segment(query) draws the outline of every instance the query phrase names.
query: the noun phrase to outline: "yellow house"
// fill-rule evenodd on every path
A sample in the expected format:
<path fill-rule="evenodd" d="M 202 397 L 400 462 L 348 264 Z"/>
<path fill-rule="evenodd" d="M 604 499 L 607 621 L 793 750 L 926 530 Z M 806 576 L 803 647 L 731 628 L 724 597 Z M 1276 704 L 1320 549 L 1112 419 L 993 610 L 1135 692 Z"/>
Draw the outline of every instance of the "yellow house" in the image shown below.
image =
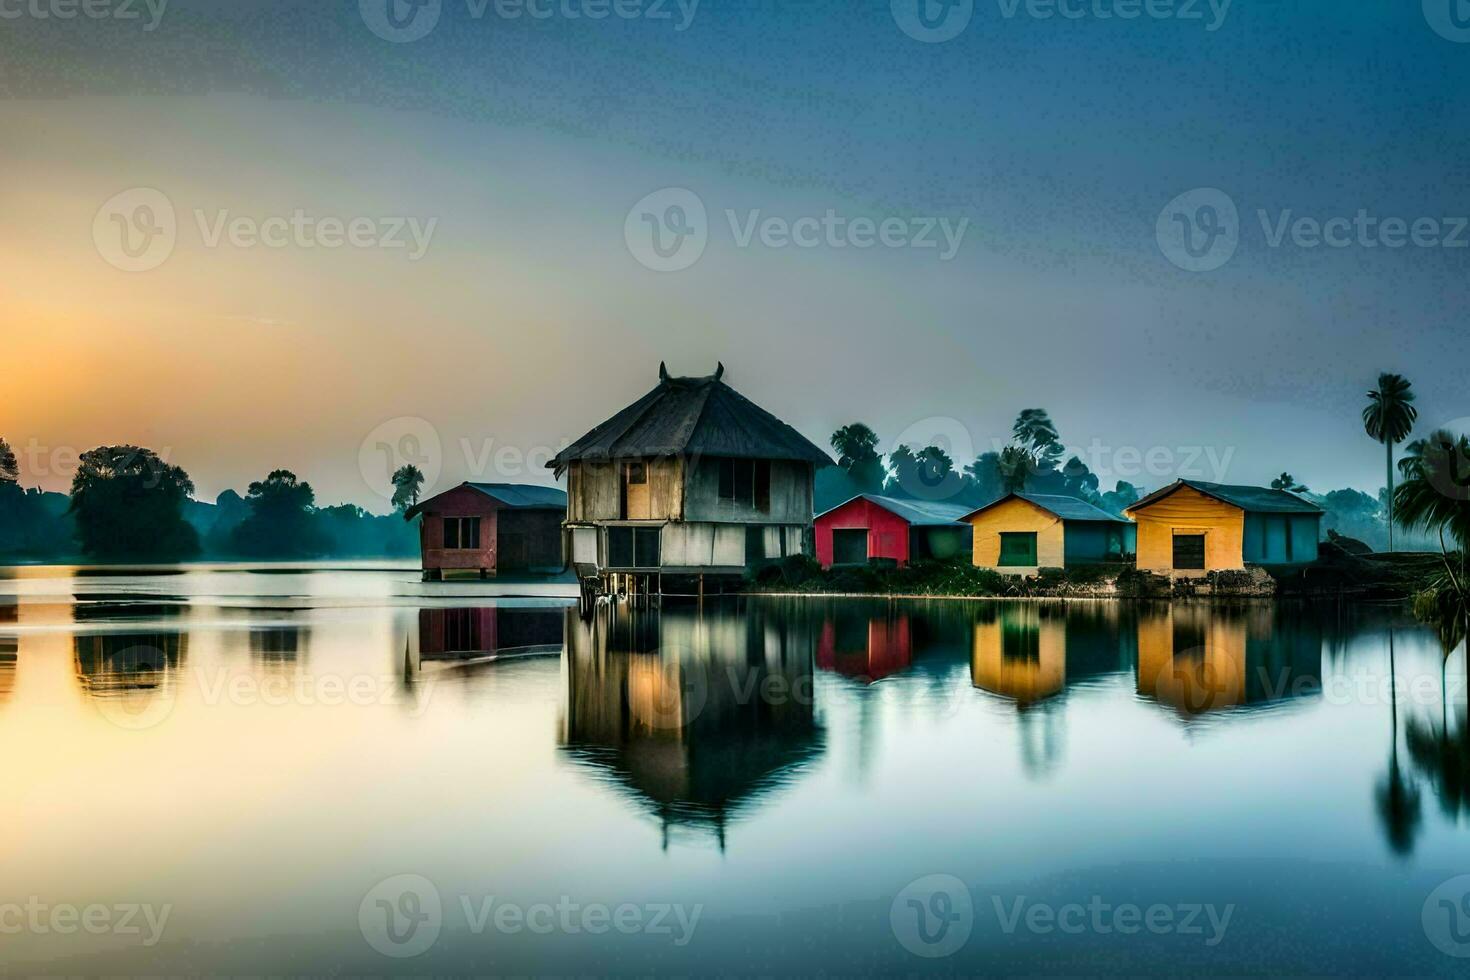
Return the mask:
<path fill-rule="evenodd" d="M 1035 574 L 1042 568 L 1120 561 L 1133 550 L 1133 524 L 1106 512 L 1081 499 L 1063 496 L 1012 492 L 963 518 L 973 526 L 973 565 L 1016 574 Z"/>
<path fill-rule="evenodd" d="M 1005 609 L 995 618 L 974 623 L 971 669 L 972 684 L 978 688 L 1013 699 L 1023 707 L 1062 692 L 1066 683 L 1066 620 L 1061 610 L 1044 610 L 1033 603 Z"/>
<path fill-rule="evenodd" d="M 1215 570 L 1243 569 L 1247 562 L 1262 564 L 1301 564 L 1317 560 L 1321 509 L 1288 491 L 1181 480 L 1138 501 L 1125 511 L 1137 524 L 1137 568 L 1178 576 L 1199 576 Z"/>

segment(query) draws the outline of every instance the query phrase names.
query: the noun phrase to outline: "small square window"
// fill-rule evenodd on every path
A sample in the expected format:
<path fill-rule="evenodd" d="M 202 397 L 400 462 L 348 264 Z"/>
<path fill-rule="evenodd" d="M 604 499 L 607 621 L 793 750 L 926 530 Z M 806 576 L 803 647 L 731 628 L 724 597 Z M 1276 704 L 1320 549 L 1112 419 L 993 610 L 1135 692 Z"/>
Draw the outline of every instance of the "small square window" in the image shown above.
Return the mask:
<path fill-rule="evenodd" d="M 628 464 L 627 471 L 627 483 L 630 485 L 639 485 L 646 484 L 647 480 L 646 464 L 642 462 L 633 462 Z"/>

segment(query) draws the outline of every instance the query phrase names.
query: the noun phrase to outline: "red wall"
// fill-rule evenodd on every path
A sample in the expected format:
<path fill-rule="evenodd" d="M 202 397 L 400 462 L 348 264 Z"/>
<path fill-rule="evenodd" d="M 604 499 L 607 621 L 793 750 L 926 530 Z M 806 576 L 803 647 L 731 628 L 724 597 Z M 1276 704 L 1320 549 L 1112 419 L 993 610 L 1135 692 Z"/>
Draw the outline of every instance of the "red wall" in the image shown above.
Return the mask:
<path fill-rule="evenodd" d="M 496 569 L 497 505 L 495 501 L 478 491 L 465 487 L 458 487 L 439 495 L 427 502 L 421 516 L 421 545 L 422 567 L 426 569 Z M 443 550 L 443 516 L 464 517 L 481 516 L 479 550 Z"/>
<path fill-rule="evenodd" d="M 909 616 L 900 616 L 895 619 L 871 618 L 867 619 L 867 643 L 865 649 L 851 650 L 837 648 L 835 620 L 829 618 L 823 624 L 815 660 L 817 668 L 872 682 L 909 667 L 913 660 L 912 637 Z"/>
<path fill-rule="evenodd" d="M 868 543 L 870 557 L 894 559 L 901 565 L 906 564 L 909 558 L 909 526 L 906 521 L 887 510 L 863 498 L 858 498 L 818 518 L 815 522 L 815 549 L 818 562 L 825 568 L 831 566 L 833 559 L 833 530 L 862 528 L 869 530 Z"/>

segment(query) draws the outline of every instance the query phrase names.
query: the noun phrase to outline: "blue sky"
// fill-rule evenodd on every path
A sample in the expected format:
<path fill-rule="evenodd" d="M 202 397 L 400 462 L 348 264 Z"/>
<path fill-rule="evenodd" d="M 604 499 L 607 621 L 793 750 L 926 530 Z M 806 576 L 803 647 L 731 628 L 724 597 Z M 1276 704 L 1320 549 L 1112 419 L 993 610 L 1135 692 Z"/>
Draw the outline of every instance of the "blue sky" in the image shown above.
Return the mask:
<path fill-rule="evenodd" d="M 56 0 L 0 1 L 0 162 L 13 177 L 0 195 L 18 230 L 0 254 L 17 275 L 0 293 L 0 326 L 35 369 L 5 411 L 10 441 L 52 447 L 134 440 L 168 448 L 208 495 L 288 464 L 333 498 L 375 502 L 358 462 L 366 434 L 404 417 L 427 420 L 441 444 L 443 479 L 522 477 L 509 466 L 483 463 L 485 441 L 529 451 L 574 437 L 653 384 L 660 358 L 678 373 L 707 373 L 721 359 L 734 385 L 822 442 L 835 425 L 862 418 L 888 439 L 932 431 L 979 452 L 992 446 L 1020 407 L 1048 407 L 1069 445 L 1103 447 L 1097 469 L 1151 486 L 1167 481 L 1166 468 L 1132 475 L 1108 464 L 1116 450 L 1211 449 L 1222 464 L 1188 475 L 1257 483 L 1286 468 L 1315 488 L 1381 483 L 1382 460 L 1356 419 L 1378 370 L 1402 371 L 1415 382 L 1426 427 L 1470 416 L 1463 394 L 1468 216 L 1470 47 L 1433 5 L 1240 0 L 1227 5 L 1089 0 L 1056 4 L 977 0 L 963 30 L 940 44 L 916 40 L 899 26 L 916 0 L 622 3 L 638 16 L 582 17 L 598 0 L 555 0 L 544 18 L 446 0 L 425 37 L 397 44 L 373 33 L 374 2 L 168 2 L 152 30 L 143 0 L 139 20 L 36 17 Z M 254 221 L 295 212 L 436 222 L 422 258 L 382 250 L 210 244 L 205 232 L 221 210 Z M 179 212 L 179 245 L 159 268 L 129 274 L 98 258 L 92 217 L 114 193 L 156 187 Z M 1158 230 L 1167 203 L 1198 188 L 1218 188 L 1236 210 L 1238 245 L 1217 268 L 1181 269 Z M 653 271 L 624 232 L 644 199 L 655 222 L 668 217 L 666 188 L 688 190 L 705 210 L 698 261 L 676 271 Z M 892 221 L 899 245 L 859 248 L 846 232 L 797 248 L 779 230 L 832 213 L 843 224 Z M 1355 219 L 1362 212 L 1374 230 L 1329 248 L 1293 222 Z M 964 227 L 956 252 L 912 246 L 922 227 Z M 1420 221 L 1423 243 L 1389 247 L 1383 220 Z M 775 217 L 771 236 L 741 233 Z"/>

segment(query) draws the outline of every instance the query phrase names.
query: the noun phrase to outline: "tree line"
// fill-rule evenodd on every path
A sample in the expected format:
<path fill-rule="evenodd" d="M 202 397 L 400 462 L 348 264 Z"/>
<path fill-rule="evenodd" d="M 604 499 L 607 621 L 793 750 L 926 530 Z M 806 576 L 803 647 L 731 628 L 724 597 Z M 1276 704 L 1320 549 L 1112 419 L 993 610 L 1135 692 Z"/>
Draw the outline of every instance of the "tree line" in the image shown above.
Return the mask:
<path fill-rule="evenodd" d="M 166 462 L 150 449 L 129 445 L 101 446 L 82 454 L 68 495 L 20 488 L 17 460 L 9 443 L 0 437 L 0 556 L 7 559 L 52 560 L 77 558 L 101 561 L 176 561 L 200 558 L 289 559 L 410 556 L 417 553 L 417 531 L 398 514 L 380 517 L 354 505 L 318 506 L 314 489 L 289 470 L 277 469 L 249 485 L 243 497 L 234 490 L 223 491 L 211 505 L 194 499 L 196 487 L 184 468 Z"/>

